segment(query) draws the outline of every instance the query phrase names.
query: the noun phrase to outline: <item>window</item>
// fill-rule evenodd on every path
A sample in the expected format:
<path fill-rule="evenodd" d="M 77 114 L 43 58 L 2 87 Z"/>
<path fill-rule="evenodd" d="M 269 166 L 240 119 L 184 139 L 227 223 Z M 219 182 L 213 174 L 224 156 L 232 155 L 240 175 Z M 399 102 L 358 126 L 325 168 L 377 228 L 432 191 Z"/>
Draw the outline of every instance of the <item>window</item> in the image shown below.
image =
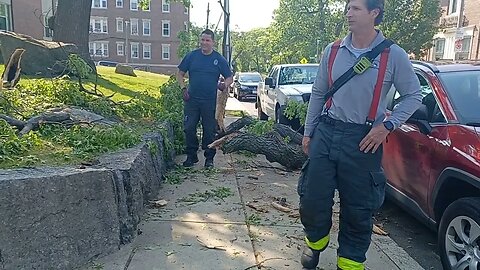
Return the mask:
<path fill-rule="evenodd" d="M 170 11 L 170 0 L 162 0 L 162 12 L 165 13 L 169 13 Z"/>
<path fill-rule="evenodd" d="M 119 32 L 123 32 L 124 30 L 124 23 L 123 18 L 116 18 L 116 31 Z"/>
<path fill-rule="evenodd" d="M 165 37 L 169 37 L 170 35 L 170 21 L 162 21 L 162 36 Z"/>
<path fill-rule="evenodd" d="M 116 7 L 119 8 L 123 8 L 123 0 L 116 0 Z"/>
<path fill-rule="evenodd" d="M 184 14 L 188 14 L 189 12 L 189 8 L 185 6 L 184 9 Z"/>
<path fill-rule="evenodd" d="M 97 33 L 108 33 L 108 20 L 107 18 L 97 17 L 91 17 L 90 22 L 90 32 Z"/>
<path fill-rule="evenodd" d="M 106 9 L 107 7 L 107 0 L 93 0 L 92 3 L 92 8 Z"/>
<path fill-rule="evenodd" d="M 188 31 L 188 22 L 184 22 L 184 30 L 187 31 Z"/>
<path fill-rule="evenodd" d="M 89 42 L 89 50 L 91 55 L 94 56 L 108 57 L 109 56 L 108 45 L 108 41 L 97 41 L 95 42 Z"/>
<path fill-rule="evenodd" d="M 457 0 L 450 0 L 449 3 L 448 14 L 453 14 L 457 12 L 458 8 L 459 1 Z"/>
<path fill-rule="evenodd" d="M 131 27 L 130 29 L 131 35 L 139 35 L 138 30 L 138 19 L 132 19 L 134 18 L 130 19 L 130 27 Z"/>
<path fill-rule="evenodd" d="M 143 46 L 143 58 L 146 59 L 151 59 L 151 44 L 149 43 L 144 43 Z"/>
<path fill-rule="evenodd" d="M 146 36 L 150 36 L 151 30 L 151 20 L 149 19 L 145 19 L 141 21 L 143 21 L 143 35 Z"/>
<path fill-rule="evenodd" d="M 53 17 L 51 16 L 44 16 L 44 37 L 47 38 L 52 38 L 53 36 L 53 32 L 50 28 L 49 25 L 49 21 L 53 19 Z"/>
<path fill-rule="evenodd" d="M 445 40 L 444 38 L 440 38 L 435 40 L 435 58 L 436 60 L 440 59 L 444 59 L 443 58 L 445 47 Z"/>
<path fill-rule="evenodd" d="M 162 44 L 162 60 L 170 60 L 170 44 Z"/>
<path fill-rule="evenodd" d="M 137 11 L 138 9 L 138 0 L 130 0 L 130 10 Z"/>
<path fill-rule="evenodd" d="M 139 58 L 139 43 L 133 43 L 132 41 L 131 46 L 131 58 Z"/>
<path fill-rule="evenodd" d="M 117 47 L 117 55 L 120 56 L 124 56 L 124 42 L 118 42 L 116 43 Z"/>
<path fill-rule="evenodd" d="M 10 5 L 6 4 L 0 3 L 0 30 L 2 30 L 11 31 L 12 29 Z"/>
<path fill-rule="evenodd" d="M 462 42 L 462 48 L 461 52 L 458 53 L 457 59 L 461 60 L 465 60 L 469 58 L 470 47 L 471 43 L 471 36 L 464 36 L 464 37 L 461 42 Z"/>

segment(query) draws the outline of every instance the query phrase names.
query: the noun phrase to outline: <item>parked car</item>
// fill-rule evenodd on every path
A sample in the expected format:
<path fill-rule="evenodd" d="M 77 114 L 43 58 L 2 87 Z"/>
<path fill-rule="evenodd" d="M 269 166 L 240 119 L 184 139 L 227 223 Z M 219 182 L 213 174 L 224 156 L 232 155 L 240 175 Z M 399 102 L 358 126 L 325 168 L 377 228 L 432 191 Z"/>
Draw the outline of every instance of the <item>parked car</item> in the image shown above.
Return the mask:
<path fill-rule="evenodd" d="M 258 95 L 256 105 L 259 119 L 266 120 L 270 118 L 281 124 L 291 125 L 297 131 L 300 125 L 298 119 L 289 120 L 284 114 L 285 109 L 289 100 L 301 102 L 308 102 L 310 98 L 313 83 L 317 75 L 319 64 L 284 64 L 273 66 L 265 80 L 259 83 L 258 89 Z"/>
<path fill-rule="evenodd" d="M 262 76 L 257 72 L 242 72 L 237 75 L 234 79 L 233 87 L 233 91 L 234 97 L 241 101 L 246 98 L 251 98 L 255 99 L 257 96 L 257 87 L 259 82 L 262 81 Z"/>
<path fill-rule="evenodd" d="M 422 105 L 407 122 L 389 135 L 384 145 L 383 167 L 387 178 L 387 196 L 438 232 L 438 242 L 441 259 L 444 269 L 471 269 L 480 269 L 480 98 L 480 66 L 471 64 L 451 64 L 443 65 L 413 61 L 415 72 L 420 82 L 423 96 Z M 389 94 L 389 111 L 402 99 L 393 87 Z"/>

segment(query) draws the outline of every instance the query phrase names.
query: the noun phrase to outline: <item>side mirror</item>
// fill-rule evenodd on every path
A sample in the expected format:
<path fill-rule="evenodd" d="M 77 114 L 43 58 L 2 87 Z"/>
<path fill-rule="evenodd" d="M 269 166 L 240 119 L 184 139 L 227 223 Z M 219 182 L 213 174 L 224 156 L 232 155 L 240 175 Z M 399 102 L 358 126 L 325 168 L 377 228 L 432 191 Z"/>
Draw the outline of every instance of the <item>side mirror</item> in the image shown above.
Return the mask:
<path fill-rule="evenodd" d="M 237 83 L 238 81 L 238 79 L 234 79 L 234 82 Z"/>
<path fill-rule="evenodd" d="M 265 85 L 267 85 L 271 88 L 274 88 L 275 87 L 274 83 L 273 78 L 269 77 L 266 77 L 265 80 Z"/>
<path fill-rule="evenodd" d="M 412 116 L 405 122 L 410 123 L 418 126 L 421 133 L 427 135 L 431 133 L 432 128 L 428 121 L 428 110 L 426 106 L 427 105 L 422 104 L 420 108 L 416 110 Z"/>

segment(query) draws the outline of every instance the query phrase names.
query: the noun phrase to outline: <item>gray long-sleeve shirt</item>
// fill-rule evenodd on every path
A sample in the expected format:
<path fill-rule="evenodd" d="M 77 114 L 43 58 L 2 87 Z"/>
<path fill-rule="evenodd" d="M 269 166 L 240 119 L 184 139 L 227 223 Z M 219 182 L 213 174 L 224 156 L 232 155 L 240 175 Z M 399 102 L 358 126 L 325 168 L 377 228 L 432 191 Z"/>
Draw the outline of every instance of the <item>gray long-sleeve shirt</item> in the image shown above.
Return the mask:
<path fill-rule="evenodd" d="M 396 129 L 405 122 L 415 111 L 420 106 L 422 98 L 419 81 L 413 70 L 413 67 L 405 51 L 396 44 L 391 46 L 379 104 L 374 126 L 383 121 L 391 121 Z M 364 124 L 369 113 L 379 68 L 380 54 L 374 61 L 373 66 L 363 73 L 355 76 L 340 88 L 333 96 L 332 104 L 327 113 L 331 118 L 351 123 Z M 328 61 L 333 42 L 325 48 L 316 79 L 313 85 L 307 113 L 304 135 L 311 137 L 315 128 L 318 124 L 320 115 L 324 112 L 325 100 L 324 95 L 329 91 L 328 80 Z M 341 43 L 332 68 L 332 76 L 333 82 L 337 79 L 346 71 L 356 63 L 357 58 L 352 52 L 352 37 L 350 33 Z M 393 84 L 402 97 L 390 116 L 385 120 L 385 114 L 388 101 L 386 97 Z M 369 51 L 382 42 L 385 38 L 379 30 L 377 36 L 369 47 Z"/>

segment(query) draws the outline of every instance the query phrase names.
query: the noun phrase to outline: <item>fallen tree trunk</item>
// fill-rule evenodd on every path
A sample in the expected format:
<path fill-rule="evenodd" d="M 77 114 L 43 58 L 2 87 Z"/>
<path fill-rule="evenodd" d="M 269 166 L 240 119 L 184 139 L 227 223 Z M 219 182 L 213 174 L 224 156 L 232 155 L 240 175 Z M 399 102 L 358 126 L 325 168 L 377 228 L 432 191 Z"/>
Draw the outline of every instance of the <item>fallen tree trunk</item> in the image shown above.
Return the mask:
<path fill-rule="evenodd" d="M 257 154 L 265 155 L 266 159 L 270 162 L 277 162 L 289 169 L 299 169 L 308 158 L 303 152 L 301 145 L 303 136 L 299 133 L 293 130 L 288 126 L 281 124 L 275 124 L 271 131 L 261 135 L 240 131 L 245 127 L 256 122 L 249 116 L 239 119 L 226 127 L 225 132 L 216 137 L 218 139 L 207 147 L 220 149 L 225 153 L 231 153 L 241 151 L 248 151 Z"/>
<path fill-rule="evenodd" d="M 278 133 L 274 131 L 261 136 L 249 133 L 243 133 L 236 136 L 225 142 L 221 148 L 224 153 L 230 153 L 243 150 L 258 154 L 263 154 L 269 162 L 276 162 L 290 169 L 299 169 L 307 159 L 307 157 L 303 152 L 301 146 L 296 144 L 287 144 L 284 140 Z"/>

